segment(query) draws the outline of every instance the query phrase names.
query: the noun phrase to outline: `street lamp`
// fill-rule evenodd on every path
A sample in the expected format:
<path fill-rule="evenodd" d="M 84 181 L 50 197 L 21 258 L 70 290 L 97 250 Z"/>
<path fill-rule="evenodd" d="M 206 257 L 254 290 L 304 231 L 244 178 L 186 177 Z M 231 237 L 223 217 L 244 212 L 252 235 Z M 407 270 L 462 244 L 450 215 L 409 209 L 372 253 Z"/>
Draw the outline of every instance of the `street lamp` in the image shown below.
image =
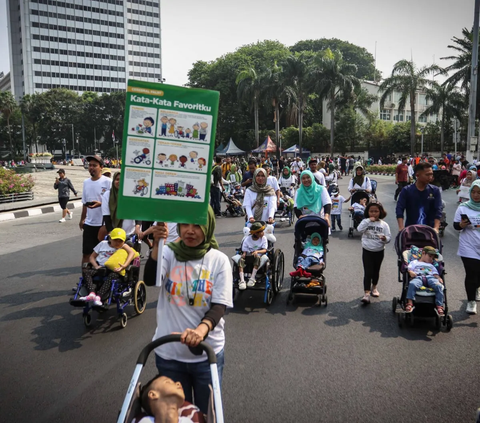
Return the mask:
<path fill-rule="evenodd" d="M 420 129 L 421 133 L 421 156 L 423 155 L 424 145 L 424 134 L 426 127 L 426 125 L 424 126 Z"/>

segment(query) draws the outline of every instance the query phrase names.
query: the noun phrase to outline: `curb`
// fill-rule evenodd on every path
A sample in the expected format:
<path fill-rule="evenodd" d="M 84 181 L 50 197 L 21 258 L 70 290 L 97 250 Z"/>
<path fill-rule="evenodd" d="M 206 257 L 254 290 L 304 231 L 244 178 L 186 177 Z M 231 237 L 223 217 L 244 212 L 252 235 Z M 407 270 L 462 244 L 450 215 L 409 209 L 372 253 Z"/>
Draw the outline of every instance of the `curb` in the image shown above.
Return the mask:
<path fill-rule="evenodd" d="M 14 212 L 8 212 L 0 213 L 0 222 L 12 220 L 20 218 L 35 216 L 55 212 L 60 212 L 62 208 L 58 204 L 50 206 L 42 207 L 38 207 L 26 209 Z M 66 207 L 69 209 L 81 208 L 83 204 L 81 201 L 77 201 L 73 202 L 69 202 Z"/>

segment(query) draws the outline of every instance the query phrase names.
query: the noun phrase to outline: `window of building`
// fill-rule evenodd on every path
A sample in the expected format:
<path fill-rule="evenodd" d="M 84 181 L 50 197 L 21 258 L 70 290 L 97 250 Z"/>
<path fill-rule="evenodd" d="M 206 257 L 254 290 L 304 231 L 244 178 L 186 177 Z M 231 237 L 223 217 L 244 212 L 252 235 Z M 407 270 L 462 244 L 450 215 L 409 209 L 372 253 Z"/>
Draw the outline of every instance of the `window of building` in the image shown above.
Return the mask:
<path fill-rule="evenodd" d="M 391 115 L 390 110 L 384 109 L 382 109 L 380 113 L 380 119 L 383 120 L 387 120 L 387 121 L 391 120 Z"/>
<path fill-rule="evenodd" d="M 394 118 L 394 121 L 403 122 L 404 120 L 404 114 L 402 113 L 397 113 L 399 114 L 395 114 L 393 118 Z"/>

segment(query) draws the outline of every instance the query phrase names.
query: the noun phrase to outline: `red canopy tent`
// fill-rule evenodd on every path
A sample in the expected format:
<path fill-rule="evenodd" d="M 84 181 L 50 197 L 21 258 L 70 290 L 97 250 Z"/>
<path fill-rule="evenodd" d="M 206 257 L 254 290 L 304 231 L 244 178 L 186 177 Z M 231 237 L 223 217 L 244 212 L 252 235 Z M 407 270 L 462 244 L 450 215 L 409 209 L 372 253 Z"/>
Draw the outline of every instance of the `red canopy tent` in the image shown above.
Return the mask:
<path fill-rule="evenodd" d="M 265 140 L 257 149 L 253 150 L 252 149 L 252 153 L 264 153 L 267 155 L 268 153 L 275 152 L 277 151 L 277 147 L 273 142 L 269 136 L 265 139 Z"/>

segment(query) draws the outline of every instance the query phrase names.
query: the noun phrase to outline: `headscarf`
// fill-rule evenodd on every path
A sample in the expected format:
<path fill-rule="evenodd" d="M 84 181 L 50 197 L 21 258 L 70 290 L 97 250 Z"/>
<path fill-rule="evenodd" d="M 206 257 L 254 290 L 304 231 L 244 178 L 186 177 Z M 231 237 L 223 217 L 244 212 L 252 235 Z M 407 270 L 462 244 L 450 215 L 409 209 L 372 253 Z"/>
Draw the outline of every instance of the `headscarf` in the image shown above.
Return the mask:
<path fill-rule="evenodd" d="M 110 191 L 109 203 L 110 215 L 112 223 L 113 228 L 121 228 L 123 224 L 123 220 L 117 218 L 117 210 L 119 190 L 115 186 L 115 181 L 118 175 L 122 172 L 118 171 L 114 173 L 113 182 Z"/>
<path fill-rule="evenodd" d="M 297 192 L 297 197 L 296 202 L 299 209 L 305 207 L 314 212 L 318 214 L 322 207 L 322 201 L 321 196 L 323 187 L 317 183 L 313 175 L 310 170 L 306 170 L 301 173 L 300 178 L 301 182 L 304 175 L 309 176 L 312 182 L 310 186 L 306 187 L 302 182 Z"/>
<path fill-rule="evenodd" d="M 356 183 L 358 186 L 362 186 L 365 180 L 365 174 L 363 166 L 359 165 L 357 165 L 354 170 L 355 174 L 353 178 L 352 177 L 354 186 Z M 357 175 L 357 171 L 359 167 L 360 168 L 362 169 L 362 175 L 360 176 Z"/>
<path fill-rule="evenodd" d="M 233 174 L 235 177 L 235 182 L 239 182 L 241 181 L 241 177 L 239 173 L 237 172 L 237 168 L 235 164 L 232 164 L 226 178 L 229 182 L 231 181 L 230 176 Z"/>
<path fill-rule="evenodd" d="M 282 170 L 282 174 L 281 175 L 283 179 L 289 179 L 291 176 L 291 171 L 289 166 L 284 166 Z M 287 169 L 288 171 L 288 175 L 286 176 L 285 177 L 284 170 Z"/>
<path fill-rule="evenodd" d="M 258 194 L 254 205 L 254 218 L 258 221 L 262 220 L 263 211 L 264 205 L 264 196 L 274 196 L 275 192 L 273 188 L 265 183 L 261 185 L 257 183 L 256 178 L 259 173 L 263 173 L 265 175 L 265 179 L 267 179 L 268 175 L 266 170 L 262 168 L 255 169 L 253 176 L 252 185 L 247 189 Z"/>
<path fill-rule="evenodd" d="M 472 191 L 474 187 L 476 187 L 480 188 L 480 179 L 476 179 L 472 184 L 469 191 L 469 197 L 470 197 L 469 201 L 465 202 L 459 205 L 462 206 L 467 207 L 475 211 L 480 212 L 480 202 L 477 202 L 473 201 L 472 196 Z"/>
<path fill-rule="evenodd" d="M 208 208 L 207 221 L 207 225 L 199 225 L 205 237 L 204 241 L 198 247 L 190 247 L 185 244 L 183 240 L 173 243 L 169 243 L 168 247 L 174 252 L 176 260 L 182 262 L 186 262 L 190 260 L 197 260 L 202 259 L 211 248 L 218 249 L 219 247 L 214 234 L 215 230 L 215 216 L 212 208 L 209 204 Z M 178 232 L 180 235 L 180 224 L 178 224 Z"/>
<path fill-rule="evenodd" d="M 322 239 L 320 235 L 318 233 L 314 232 L 315 233 L 312 233 L 309 240 L 305 245 L 304 249 L 308 249 L 307 248 L 314 250 L 319 253 L 323 253 L 324 249 L 322 243 Z M 315 238 L 319 238 L 320 241 L 318 245 L 316 247 L 312 242 L 312 240 Z"/>

